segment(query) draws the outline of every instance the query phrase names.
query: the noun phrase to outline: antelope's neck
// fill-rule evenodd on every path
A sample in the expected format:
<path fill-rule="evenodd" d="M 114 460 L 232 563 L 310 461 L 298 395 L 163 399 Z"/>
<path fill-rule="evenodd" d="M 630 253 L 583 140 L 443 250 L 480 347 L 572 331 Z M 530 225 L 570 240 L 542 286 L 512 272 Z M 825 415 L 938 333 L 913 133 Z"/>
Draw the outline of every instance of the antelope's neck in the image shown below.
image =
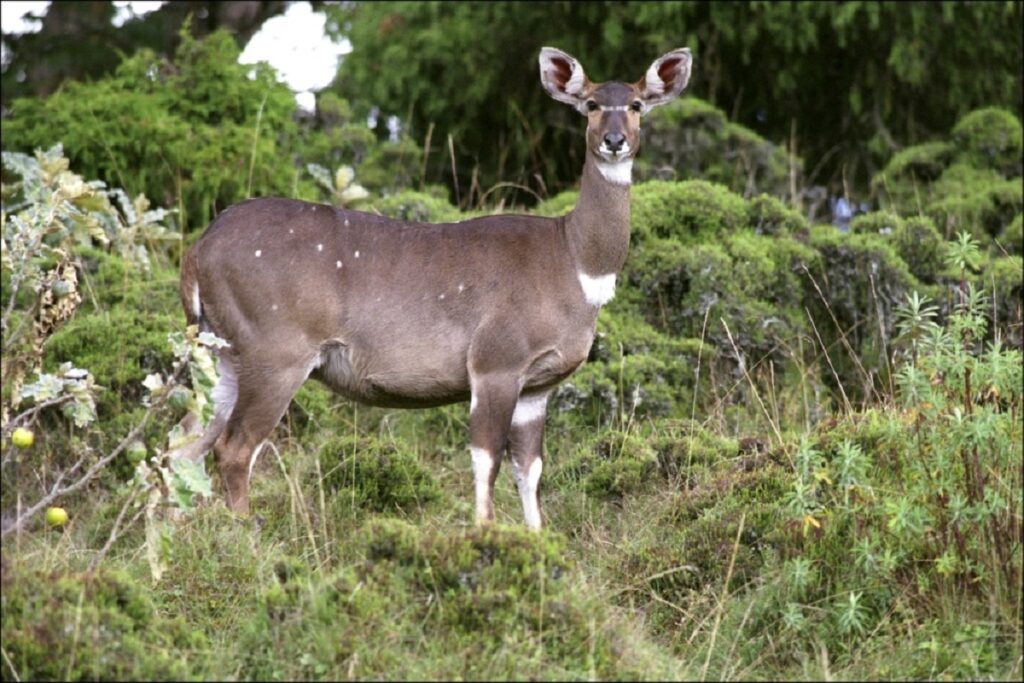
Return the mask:
<path fill-rule="evenodd" d="M 565 222 L 569 241 L 581 273 L 593 278 L 617 274 L 622 268 L 628 251 L 630 228 L 630 185 L 632 159 L 613 167 L 607 164 L 601 169 L 591 154 L 587 154 L 581 181 L 579 198 L 575 208 L 566 217 Z"/>

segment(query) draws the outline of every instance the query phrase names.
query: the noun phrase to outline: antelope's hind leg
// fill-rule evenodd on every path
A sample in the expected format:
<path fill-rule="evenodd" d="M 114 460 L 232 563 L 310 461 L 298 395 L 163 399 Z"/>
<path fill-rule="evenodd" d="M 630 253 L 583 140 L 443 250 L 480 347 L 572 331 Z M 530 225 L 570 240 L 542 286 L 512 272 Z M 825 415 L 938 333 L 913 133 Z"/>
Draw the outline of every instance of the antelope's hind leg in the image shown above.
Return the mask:
<path fill-rule="evenodd" d="M 493 491 L 502 456 L 508 441 L 511 422 L 519 390 L 518 378 L 513 374 L 496 373 L 472 378 L 472 392 L 470 416 L 470 446 L 475 482 L 476 520 L 478 524 L 494 521 Z"/>
<path fill-rule="evenodd" d="M 543 467 L 543 436 L 546 418 L 548 391 L 540 394 L 521 395 L 514 411 L 510 430 L 508 450 L 523 508 L 525 525 L 532 530 L 539 530 L 543 523 L 543 516 L 539 505 L 538 487 Z"/>
<path fill-rule="evenodd" d="M 251 366 L 240 363 L 237 368 L 237 396 L 225 429 L 215 444 L 218 469 L 225 490 L 227 506 L 235 513 L 246 516 L 249 511 L 249 486 L 256 450 L 271 433 L 281 419 L 293 396 L 309 375 L 313 364 L 308 360 L 275 371 L 269 378 L 264 375 L 266 364 Z"/>

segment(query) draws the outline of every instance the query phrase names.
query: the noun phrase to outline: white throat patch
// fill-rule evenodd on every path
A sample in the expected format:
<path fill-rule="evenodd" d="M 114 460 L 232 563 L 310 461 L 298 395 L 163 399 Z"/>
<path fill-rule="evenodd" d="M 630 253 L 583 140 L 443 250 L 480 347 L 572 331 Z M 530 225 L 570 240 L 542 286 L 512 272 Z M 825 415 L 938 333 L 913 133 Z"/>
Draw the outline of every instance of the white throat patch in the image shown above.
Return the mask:
<path fill-rule="evenodd" d="M 598 306 L 602 306 L 613 298 L 615 291 L 616 274 L 612 273 L 596 277 L 592 277 L 580 271 L 578 276 L 586 301 L 590 304 Z"/>
<path fill-rule="evenodd" d="M 605 179 L 614 184 L 621 185 L 630 185 L 633 160 L 628 159 L 623 161 L 615 163 L 611 163 L 600 161 L 597 162 L 597 168 Z"/>

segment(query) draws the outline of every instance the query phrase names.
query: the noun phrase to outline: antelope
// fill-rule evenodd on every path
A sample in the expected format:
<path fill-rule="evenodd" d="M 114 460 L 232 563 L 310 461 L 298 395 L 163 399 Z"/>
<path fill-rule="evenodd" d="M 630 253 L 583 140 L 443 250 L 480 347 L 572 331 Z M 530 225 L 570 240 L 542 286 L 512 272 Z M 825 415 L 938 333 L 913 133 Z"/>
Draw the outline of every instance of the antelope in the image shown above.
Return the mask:
<path fill-rule="evenodd" d="M 537 493 L 543 465 L 543 436 L 549 393 L 588 357 L 600 307 L 613 297 L 616 279 L 626 259 L 630 232 L 630 190 L 633 159 L 639 148 L 641 115 L 679 96 L 689 79 L 692 58 L 688 48 L 673 50 L 654 61 L 639 82 L 590 82 L 577 58 L 546 46 L 539 53 L 540 81 L 550 96 L 586 116 L 586 152 L 577 206 L 565 216 L 494 215 L 446 224 L 413 223 L 326 205 L 275 197 L 246 200 L 222 211 L 183 258 L 179 290 L 188 323 L 213 332 L 229 344 L 219 351 L 220 378 L 213 391 L 214 415 L 204 430 L 191 420 L 197 438 L 172 455 L 198 460 L 213 446 L 229 509 L 242 516 L 248 515 L 250 478 L 258 453 L 306 378 L 316 378 L 346 398 L 378 407 L 418 408 L 470 401 L 469 433 L 477 524 L 494 521 L 493 490 L 502 455 L 509 456 L 528 528 L 539 529 L 543 521 Z"/>

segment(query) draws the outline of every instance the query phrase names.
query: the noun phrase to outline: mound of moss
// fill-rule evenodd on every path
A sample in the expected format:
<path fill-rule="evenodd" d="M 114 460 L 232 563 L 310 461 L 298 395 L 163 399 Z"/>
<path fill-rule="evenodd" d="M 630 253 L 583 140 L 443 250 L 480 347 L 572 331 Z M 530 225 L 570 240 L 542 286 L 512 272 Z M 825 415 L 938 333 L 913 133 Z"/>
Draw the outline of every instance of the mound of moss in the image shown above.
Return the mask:
<path fill-rule="evenodd" d="M 209 644 L 201 632 L 192 629 L 179 617 L 168 618 L 157 612 L 149 596 L 149 590 L 124 573 L 102 570 L 94 574 L 55 573 L 47 574 L 22 568 L 10 569 L 5 561 L 2 597 L 2 638 L 5 655 L 4 680 L 12 671 L 22 680 L 182 680 L 200 676 Z"/>
<path fill-rule="evenodd" d="M 404 440 L 345 434 L 332 437 L 319 449 L 324 488 L 336 505 L 354 505 L 361 509 L 378 512 L 387 511 L 417 510 L 441 499 L 442 491 L 436 479 Z"/>
<path fill-rule="evenodd" d="M 631 678 L 664 676 L 664 666 L 649 657 L 649 646 L 634 643 L 602 605 L 578 585 L 562 537 L 518 528 L 478 527 L 461 532 L 427 531 L 394 519 L 374 519 L 365 524 L 349 547 L 364 560 L 323 577 L 279 572 L 279 582 L 265 590 L 262 609 L 249 624 L 240 647 L 244 661 L 240 675 L 253 679 L 365 678 L 424 679 Z"/>
<path fill-rule="evenodd" d="M 643 122 L 644 142 L 643 151 L 636 163 L 637 179 L 678 180 L 700 178 L 719 183 L 744 196 L 764 193 L 783 195 L 789 190 L 789 160 L 785 149 L 766 140 L 744 126 L 728 121 L 723 111 L 699 98 L 687 96 L 653 111 Z"/>

